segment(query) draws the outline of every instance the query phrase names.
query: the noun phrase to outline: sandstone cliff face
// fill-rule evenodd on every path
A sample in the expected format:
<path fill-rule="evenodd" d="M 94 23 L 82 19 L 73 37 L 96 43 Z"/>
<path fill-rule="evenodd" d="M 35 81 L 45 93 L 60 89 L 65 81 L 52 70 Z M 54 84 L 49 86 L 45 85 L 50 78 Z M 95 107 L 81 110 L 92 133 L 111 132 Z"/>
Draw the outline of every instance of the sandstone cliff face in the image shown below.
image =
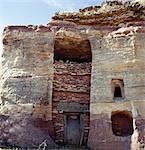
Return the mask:
<path fill-rule="evenodd" d="M 91 41 L 94 46 L 94 50 L 92 52 L 92 79 L 91 83 L 92 87 L 91 92 L 91 104 L 90 108 L 91 110 L 90 133 L 89 144 L 92 148 L 96 146 L 101 149 L 107 149 L 107 147 L 112 150 L 114 146 L 118 147 L 115 149 L 144 149 L 144 140 L 139 139 L 139 135 L 142 134 L 140 129 L 138 129 L 136 125 L 141 115 L 142 120 L 139 125 L 142 126 L 142 130 L 144 127 L 143 122 L 144 114 L 144 104 L 145 106 L 144 97 L 145 97 L 144 92 L 145 73 L 144 70 L 144 42 L 140 40 L 144 38 L 144 28 L 136 27 L 128 27 L 126 28 L 121 28 L 108 34 L 104 36 L 99 36 Z M 112 124 L 111 119 L 112 113 L 119 110 L 123 111 L 125 110 L 131 112 L 133 117 L 134 123 L 134 132 L 131 136 L 125 137 L 121 137 L 115 136 L 112 132 Z M 112 79 L 122 79 L 124 82 L 124 87 L 125 97 L 121 100 L 115 102 L 113 98 L 112 86 L 111 83 Z M 103 132 L 101 131 L 106 130 Z M 144 130 L 143 134 L 144 135 Z"/>
<path fill-rule="evenodd" d="M 26 32 L 24 27 L 16 29 L 12 27 L 9 27 L 5 29 L 3 37 L 4 48 L 3 57 L 4 59 L 2 63 L 3 65 L 2 76 L 3 74 L 3 81 L 5 81 L 5 84 L 3 84 L 3 89 L 2 96 L 3 104 L 12 104 L 23 103 L 23 104 L 27 103 L 31 103 L 39 101 L 40 98 L 45 100 L 49 97 L 51 103 L 51 89 L 52 89 L 51 85 L 53 74 L 53 68 L 52 66 L 53 62 L 52 57 L 53 59 L 53 34 L 49 32 L 43 33 L 45 32 L 41 32 L 34 30 L 29 30 L 29 27 Z M 24 89 L 18 90 L 19 86 Z M 8 84 L 6 83 L 9 82 Z"/>
<path fill-rule="evenodd" d="M 51 22 L 46 26 L 12 26 L 5 28 L 3 40 L 4 47 L 2 67 L 3 65 L 1 85 L 2 83 L 0 117 L 1 124 L 0 133 L 0 141 L 1 145 L 13 145 L 25 147 L 25 145 L 32 147 L 38 146 L 42 141 L 47 140 L 47 145 L 55 145 L 51 137 L 55 140 L 64 143 L 64 135 L 65 117 L 67 113 L 77 113 L 81 116 L 83 122 L 85 127 L 82 136 L 86 138 L 89 131 L 88 146 L 93 149 L 110 150 L 115 148 L 119 150 L 133 150 L 144 149 L 145 145 L 145 108 L 145 94 L 144 90 L 145 86 L 145 51 L 144 49 L 145 45 L 144 41 L 145 35 L 144 19 L 145 7 L 137 3 L 133 4 L 129 3 L 122 4 L 117 2 L 108 2 L 99 7 L 89 7 L 81 10 L 77 13 L 58 13 L 53 17 Z M 127 136 L 116 136 L 113 132 L 113 121 L 112 116 L 115 114 L 120 114 L 132 119 L 133 132 Z M 115 99 L 115 86 L 116 81 L 121 93 L 119 99 Z M 75 102 L 75 107 L 70 107 L 68 103 Z M 85 105 L 89 106 L 90 116 L 86 110 Z M 69 112 L 66 106 L 71 109 Z"/>
<path fill-rule="evenodd" d="M 7 144 L 19 146 L 37 146 L 43 141 L 48 139 L 48 143 L 53 145 L 54 144 L 46 131 L 41 130 L 40 124 L 36 129 L 35 124 L 36 120 L 42 120 L 42 123 L 48 125 L 48 121 L 52 119 L 51 110 L 52 89 L 53 69 L 53 43 L 54 41 L 52 32 L 46 32 L 42 31 L 41 27 L 36 29 L 32 29 L 31 27 L 6 27 L 3 36 L 3 46 L 4 46 L 2 67 L 3 65 L 2 73 L 2 77 L 1 106 L 2 123 L 1 134 L 2 132 L 0 139 L 2 140 L 2 144 Z M 41 103 L 41 110 L 39 107 L 40 103 Z M 7 122 L 7 125 L 4 123 Z M 51 130 L 51 127 L 48 128 Z"/>

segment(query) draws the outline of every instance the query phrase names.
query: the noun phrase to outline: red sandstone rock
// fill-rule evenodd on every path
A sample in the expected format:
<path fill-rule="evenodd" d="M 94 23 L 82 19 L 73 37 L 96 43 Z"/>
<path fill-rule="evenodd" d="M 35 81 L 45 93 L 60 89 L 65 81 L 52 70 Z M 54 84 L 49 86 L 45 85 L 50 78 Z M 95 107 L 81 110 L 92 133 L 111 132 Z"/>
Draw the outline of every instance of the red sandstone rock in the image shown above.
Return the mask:
<path fill-rule="evenodd" d="M 3 42 L 4 49 L 3 54 L 1 86 L 1 98 L 0 119 L 1 124 L 0 129 L 0 146 L 7 145 L 25 147 L 26 144 L 30 147 L 37 147 L 42 141 L 46 140 L 49 146 L 55 146 L 53 139 L 58 143 L 65 144 L 69 144 L 86 145 L 93 149 L 110 150 L 115 148 L 119 150 L 133 150 L 144 149 L 145 143 L 144 137 L 145 103 L 144 104 L 145 96 L 144 88 L 145 80 L 145 53 L 144 49 L 145 45 L 144 41 L 145 37 L 145 20 L 144 16 L 145 10 L 144 6 L 137 3 L 133 4 L 131 2 L 123 4 L 118 1 L 103 3 L 101 7 L 88 7 L 76 13 L 56 13 L 51 22 L 45 26 L 9 26 L 4 29 Z M 133 134 L 126 136 L 117 136 L 113 133 L 112 114 L 119 111 L 125 115 L 129 113 L 133 121 Z M 112 85 L 112 80 L 122 81 L 124 83 L 121 88 L 125 89 L 114 92 L 121 87 L 117 84 Z M 118 127 L 119 134 L 121 126 L 118 117 L 115 121 L 115 129 Z M 114 100 L 114 95 L 119 95 L 118 100 Z M 77 137 L 79 142 L 75 142 Z M 120 93 L 124 90 L 124 94 Z"/>

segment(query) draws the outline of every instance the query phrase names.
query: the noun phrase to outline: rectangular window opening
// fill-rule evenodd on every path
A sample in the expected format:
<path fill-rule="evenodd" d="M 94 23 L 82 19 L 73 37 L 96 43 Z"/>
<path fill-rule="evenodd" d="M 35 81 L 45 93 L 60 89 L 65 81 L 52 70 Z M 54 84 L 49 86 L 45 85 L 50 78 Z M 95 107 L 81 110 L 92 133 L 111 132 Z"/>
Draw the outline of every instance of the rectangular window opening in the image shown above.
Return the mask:
<path fill-rule="evenodd" d="M 112 79 L 112 84 L 111 82 L 112 86 L 112 90 L 113 100 L 123 100 L 125 96 L 124 95 L 124 83 L 122 79 Z"/>

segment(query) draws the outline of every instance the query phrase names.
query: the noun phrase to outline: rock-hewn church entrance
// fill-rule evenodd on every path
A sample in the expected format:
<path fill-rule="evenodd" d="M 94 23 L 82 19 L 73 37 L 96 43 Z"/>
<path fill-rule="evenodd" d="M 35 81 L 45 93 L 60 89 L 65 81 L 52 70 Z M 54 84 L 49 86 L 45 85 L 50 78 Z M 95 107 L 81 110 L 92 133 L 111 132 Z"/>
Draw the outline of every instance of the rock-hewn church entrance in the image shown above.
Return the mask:
<path fill-rule="evenodd" d="M 80 119 L 80 115 L 68 115 L 66 116 L 65 127 L 64 135 L 65 139 L 65 143 L 68 145 L 78 145 L 80 144 L 81 136 L 81 128 Z"/>
<path fill-rule="evenodd" d="M 92 58 L 91 49 L 90 43 L 88 37 L 83 35 L 82 33 L 78 33 L 80 38 L 76 37 L 70 37 L 69 35 L 76 35 L 70 31 L 64 31 L 58 32 L 56 36 L 54 48 L 54 69 L 53 92 L 52 96 L 53 98 L 53 112 L 52 114 L 53 118 L 53 122 L 55 130 L 55 142 L 62 145 L 71 145 L 80 146 L 87 145 L 87 138 L 88 140 L 90 113 L 89 115 L 90 96 L 90 92 L 91 70 L 91 62 Z"/>

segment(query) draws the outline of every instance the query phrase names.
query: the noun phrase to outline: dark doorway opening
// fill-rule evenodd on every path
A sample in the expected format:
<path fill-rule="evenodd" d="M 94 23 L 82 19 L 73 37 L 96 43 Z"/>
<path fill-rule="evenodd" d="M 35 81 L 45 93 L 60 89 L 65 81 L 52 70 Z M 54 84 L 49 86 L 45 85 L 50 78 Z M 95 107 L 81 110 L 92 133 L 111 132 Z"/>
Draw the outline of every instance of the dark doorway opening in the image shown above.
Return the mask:
<path fill-rule="evenodd" d="M 125 111 L 119 111 L 121 112 L 116 112 L 112 114 L 111 118 L 112 124 L 112 128 L 113 134 L 115 134 L 117 136 L 128 136 L 133 134 L 133 119 L 130 113 L 131 112 Z"/>

